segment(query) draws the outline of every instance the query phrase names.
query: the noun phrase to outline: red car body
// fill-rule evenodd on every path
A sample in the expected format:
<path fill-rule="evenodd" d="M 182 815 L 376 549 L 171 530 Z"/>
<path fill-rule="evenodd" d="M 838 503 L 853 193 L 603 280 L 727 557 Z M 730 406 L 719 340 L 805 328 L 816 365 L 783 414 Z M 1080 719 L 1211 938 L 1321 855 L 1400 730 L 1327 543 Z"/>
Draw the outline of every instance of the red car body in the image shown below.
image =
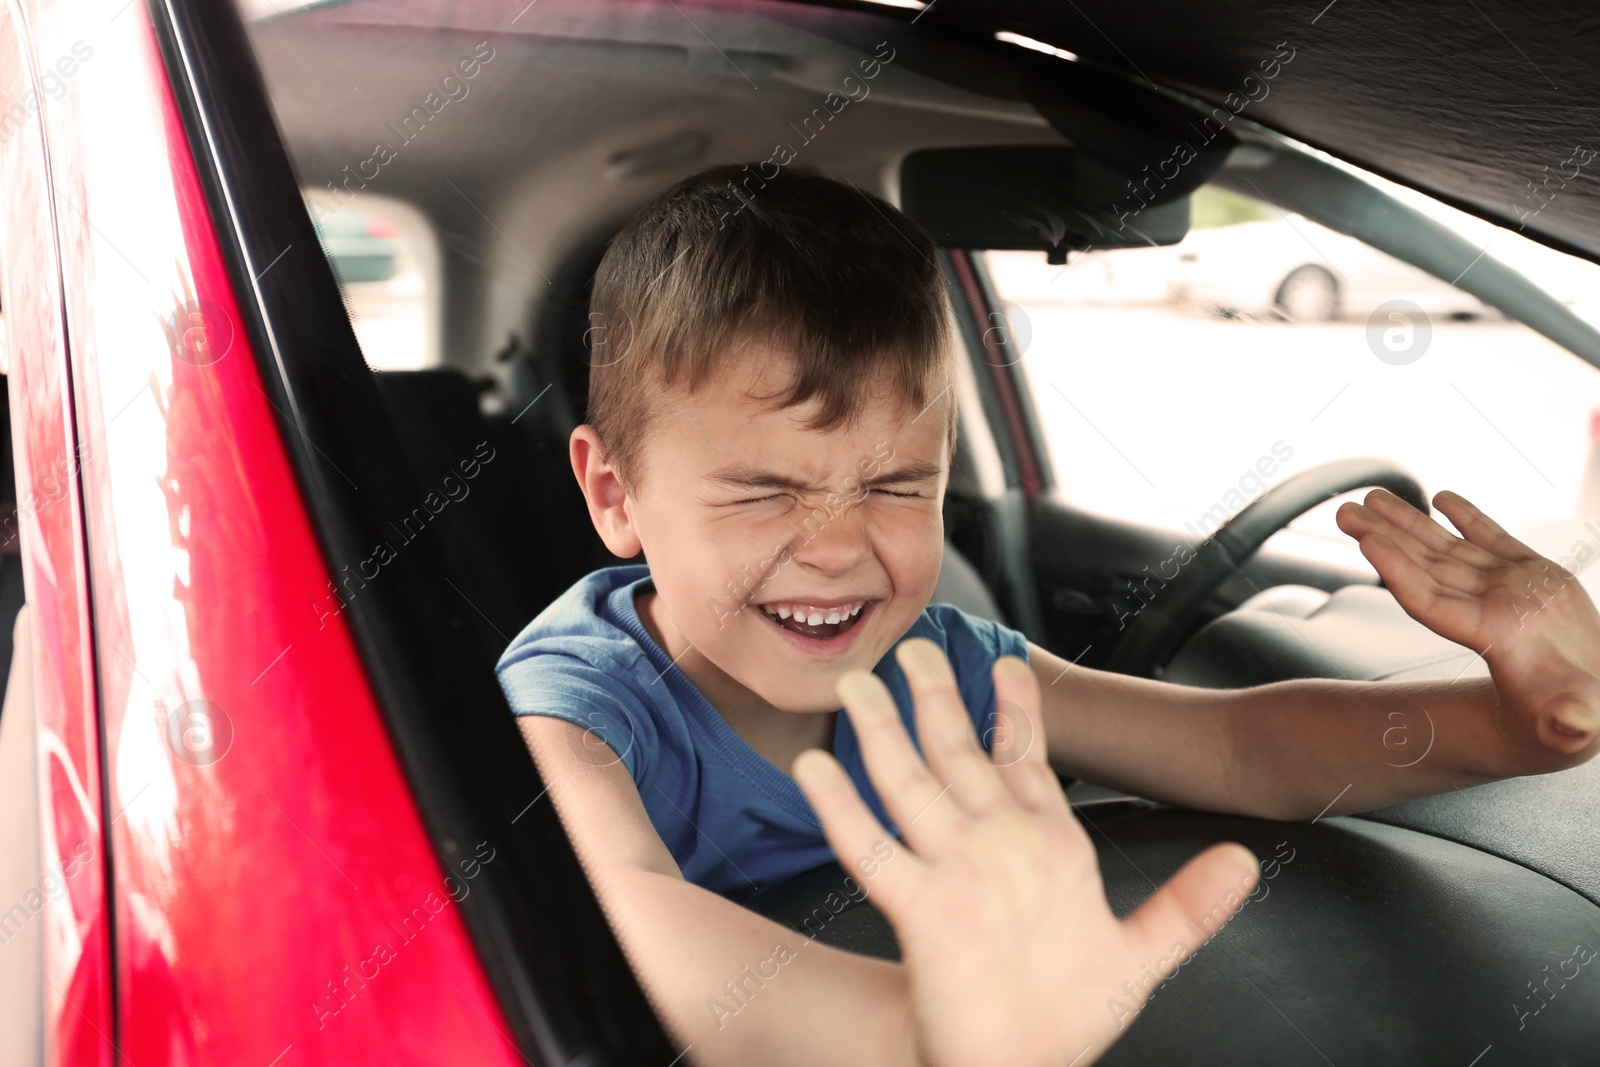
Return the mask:
<path fill-rule="evenodd" d="M 437 859 L 376 706 L 344 617 L 318 610 L 333 579 L 317 544 L 247 335 L 161 49 L 142 4 L 85 15 L 83 5 L 36 0 L 11 5 L 0 27 L 0 88 L 14 106 L 0 150 L 10 394 L 27 603 L 14 677 L 32 684 L 9 695 L 7 713 L 35 720 L 42 868 L 56 875 L 16 902 L 43 937 L 44 1062 L 61 1065 L 365 1063 L 380 1048 L 385 1062 L 516 1063 L 520 1058 L 455 905 L 496 852 L 487 842 L 452 873 Z"/>

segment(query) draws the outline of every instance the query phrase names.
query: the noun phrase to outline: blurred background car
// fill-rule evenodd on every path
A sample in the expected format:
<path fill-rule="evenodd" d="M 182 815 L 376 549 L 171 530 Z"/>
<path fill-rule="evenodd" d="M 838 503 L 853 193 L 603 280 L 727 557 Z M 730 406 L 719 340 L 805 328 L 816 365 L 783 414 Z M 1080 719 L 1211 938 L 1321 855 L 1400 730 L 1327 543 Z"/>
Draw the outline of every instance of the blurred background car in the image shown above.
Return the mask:
<path fill-rule="evenodd" d="M 1224 221 L 1209 226 L 1202 217 L 1181 243 L 1172 249 L 1167 298 L 1176 304 L 1193 306 L 1227 317 L 1270 314 L 1291 321 L 1321 322 L 1367 317 L 1382 304 L 1395 299 L 1410 301 L 1432 316 L 1463 321 L 1486 317 L 1490 310 L 1477 298 L 1366 244 L 1294 214 L 1260 217 L 1265 205 L 1249 205 L 1257 209 L 1247 221 Z"/>
<path fill-rule="evenodd" d="M 398 230 L 394 223 L 379 212 L 354 210 L 321 215 L 312 211 L 313 224 L 340 281 L 345 284 L 382 282 L 392 279 L 397 272 L 396 260 L 399 249 Z"/>

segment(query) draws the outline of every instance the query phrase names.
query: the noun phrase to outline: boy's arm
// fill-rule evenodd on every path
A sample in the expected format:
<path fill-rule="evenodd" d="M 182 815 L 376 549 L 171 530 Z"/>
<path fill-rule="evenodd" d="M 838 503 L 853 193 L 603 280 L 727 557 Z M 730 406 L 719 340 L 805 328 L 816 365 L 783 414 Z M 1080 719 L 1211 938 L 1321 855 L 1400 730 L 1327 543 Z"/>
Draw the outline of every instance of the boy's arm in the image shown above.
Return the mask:
<path fill-rule="evenodd" d="M 1354 537 L 1408 614 L 1451 640 L 1483 652 L 1492 679 L 1387 683 L 1303 678 L 1240 690 L 1204 690 L 1078 668 L 1034 645 L 1029 652 L 1045 695 L 1043 714 L 1051 761 L 1058 770 L 1143 796 L 1187 806 L 1274 818 L 1306 818 L 1354 811 L 1518 775 L 1546 773 L 1582 764 L 1600 746 L 1600 614 L 1573 576 L 1513 538 L 1474 506 L 1452 493 L 1439 493 L 1433 503 L 1467 536 L 1458 538 L 1387 490 L 1374 490 L 1363 505 L 1345 504 L 1337 514 L 1341 528 Z"/>
<path fill-rule="evenodd" d="M 1173 684 L 1077 666 L 1030 641 L 1027 656 L 1042 694 L 1041 718 L 1048 760 L 1055 771 L 1139 796 L 1179 806 L 1242 814 L 1259 814 L 1237 777 L 1229 717 L 1234 693 Z M 1017 736 L 1017 745 L 1031 744 L 1034 739 Z"/>
<path fill-rule="evenodd" d="M 831 755 L 807 749 L 793 769 L 843 867 L 868 872 L 862 880 L 897 932 L 904 966 L 825 947 L 685 881 L 649 821 L 631 777 L 619 762 L 597 768 L 584 729 L 547 716 L 518 720 L 596 893 L 656 1013 L 695 1064 L 895 1065 L 932 1062 L 940 1067 L 1088 1067 L 1113 1044 L 1153 991 L 1240 908 L 1260 877 L 1255 858 L 1239 845 L 1216 845 L 1192 859 L 1126 919 L 1116 919 L 1107 903 L 1092 844 L 1065 801 L 1039 747 L 1001 765 L 984 756 L 940 648 L 921 638 L 902 642 L 896 655 L 908 678 L 927 762 L 913 745 L 883 681 L 864 671 L 847 672 L 838 688 L 875 788 L 906 837 L 890 838 Z M 996 691 L 1026 730 L 1039 726 L 1039 695 L 1024 662 L 1005 656 L 993 668 Z M 712 1005 L 765 961 L 775 961 L 732 1015 Z"/>
<path fill-rule="evenodd" d="M 814 941 L 685 880 L 649 820 L 631 776 L 620 761 L 596 767 L 593 741 L 580 726 L 548 716 L 530 715 L 517 719 L 577 854 L 647 996 L 679 1048 L 690 1048 L 686 1061 L 701 1065 L 862 1063 L 914 1064 L 918 1058 L 900 1035 L 909 1026 L 902 968 L 890 962 L 848 953 Z M 744 982 L 749 993 L 732 1000 L 724 984 Z M 773 977 L 750 980 L 763 967 Z"/>
<path fill-rule="evenodd" d="M 1051 765 L 1059 772 L 1160 802 L 1197 809 L 1275 819 L 1301 819 L 1366 810 L 1407 799 L 1488 782 L 1528 771 L 1490 770 L 1484 754 L 1499 751 L 1494 719 L 1497 694 L 1489 678 L 1456 682 L 1378 682 L 1300 678 L 1238 690 L 1201 689 L 1074 666 L 1030 643 L 1030 663 L 1045 689 L 1044 726 Z"/>

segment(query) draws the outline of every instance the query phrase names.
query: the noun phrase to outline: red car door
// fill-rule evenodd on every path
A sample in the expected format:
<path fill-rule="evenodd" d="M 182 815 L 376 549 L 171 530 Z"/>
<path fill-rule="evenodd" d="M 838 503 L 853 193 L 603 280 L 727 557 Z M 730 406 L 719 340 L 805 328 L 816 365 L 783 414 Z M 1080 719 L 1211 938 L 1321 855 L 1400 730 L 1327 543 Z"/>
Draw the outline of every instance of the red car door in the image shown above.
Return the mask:
<path fill-rule="evenodd" d="M 33 760 L 17 754 L 23 780 L 8 782 L 7 794 L 36 790 L 7 808 L 31 822 L 36 855 L 18 858 L 34 884 L 9 886 L 0 906 L 9 909 L 0 923 L 8 939 L 32 945 L 36 975 L 24 975 L 14 990 L 27 1006 L 8 1022 L 7 1054 L 35 1055 L 42 1038 L 50 1063 L 110 1065 L 112 1001 L 104 828 L 105 803 L 92 662 L 94 644 L 84 562 L 83 504 L 77 475 L 84 455 L 74 421 L 66 358 L 60 267 L 42 117 L 49 98 L 38 86 L 29 19 L 13 4 L 0 18 L 0 98 L 10 105 L 0 116 L 0 193 L 3 197 L 4 312 L 9 353 L 8 382 L 25 587 L 29 604 L 24 620 L 29 632 L 19 649 L 29 658 L 17 673 L 27 680 L 6 707 L 6 746 L 31 734 Z"/>
<path fill-rule="evenodd" d="M 511 1063 L 520 1059 L 456 908 L 477 871 L 497 858 L 493 842 L 468 842 L 458 870 L 444 869 L 422 824 L 343 619 L 317 610 L 330 582 L 260 376 L 229 271 L 149 13 L 139 4 L 93 9 L 54 0 L 27 0 L 0 19 L 0 99 L 25 101 L 20 122 L 0 142 L 11 382 L 30 634 L 42 869 L 62 871 L 66 891 L 41 897 L 43 1062 L 85 1064 Z"/>

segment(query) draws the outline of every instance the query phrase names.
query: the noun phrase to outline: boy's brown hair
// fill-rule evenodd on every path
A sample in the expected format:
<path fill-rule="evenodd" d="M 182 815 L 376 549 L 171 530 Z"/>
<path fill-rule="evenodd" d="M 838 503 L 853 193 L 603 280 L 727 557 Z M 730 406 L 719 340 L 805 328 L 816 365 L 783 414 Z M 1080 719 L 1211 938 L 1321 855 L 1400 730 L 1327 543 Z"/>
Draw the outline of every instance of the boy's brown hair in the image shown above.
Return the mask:
<path fill-rule="evenodd" d="M 683 179 L 637 212 L 611 242 L 597 269 L 590 304 L 592 362 L 587 415 L 625 486 L 641 471 L 642 445 L 663 386 L 683 385 L 692 394 L 742 342 L 760 339 L 795 355 L 791 388 L 771 398 L 779 408 L 820 399 L 809 429 L 831 430 L 859 416 L 878 381 L 886 382 L 893 395 L 919 412 L 951 385 L 952 316 L 933 240 L 917 223 L 877 196 L 801 169 L 764 177 L 758 164 L 713 166 Z M 955 402 L 948 400 L 950 453 L 955 445 Z"/>

